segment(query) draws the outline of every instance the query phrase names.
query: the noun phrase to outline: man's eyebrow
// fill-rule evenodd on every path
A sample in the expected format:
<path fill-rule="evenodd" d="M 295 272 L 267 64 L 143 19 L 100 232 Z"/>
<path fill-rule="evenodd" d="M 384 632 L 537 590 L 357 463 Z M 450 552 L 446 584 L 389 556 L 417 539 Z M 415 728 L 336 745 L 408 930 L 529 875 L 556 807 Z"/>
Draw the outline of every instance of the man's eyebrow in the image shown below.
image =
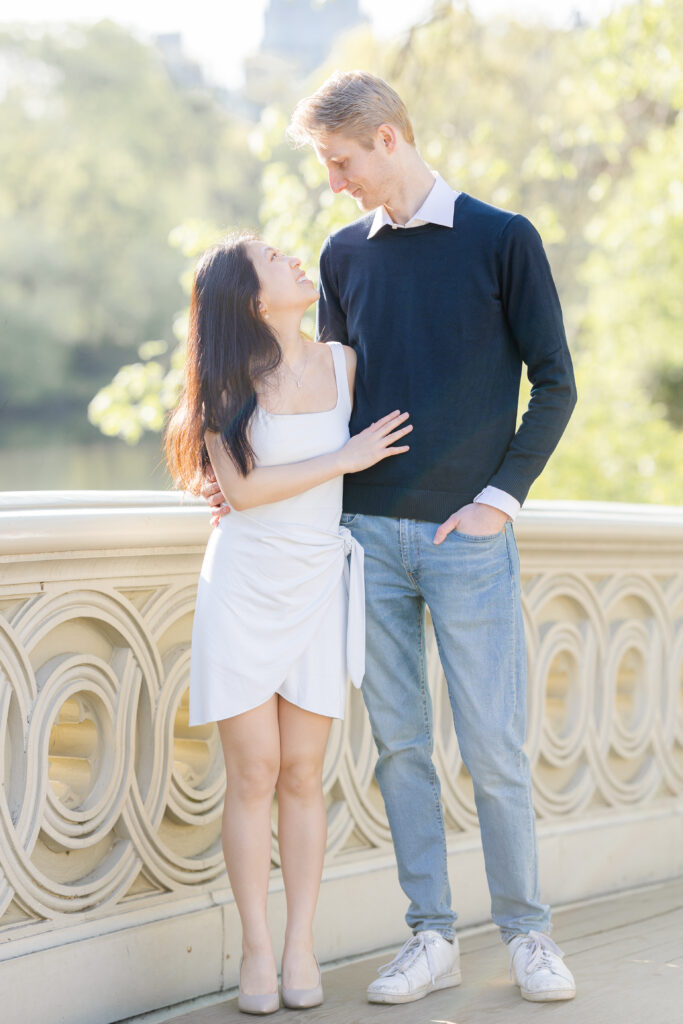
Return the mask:
<path fill-rule="evenodd" d="M 325 164 L 332 162 L 341 162 L 344 158 L 335 153 L 327 155 L 319 151 L 318 150 L 317 155 L 320 163 Z"/>
<path fill-rule="evenodd" d="M 275 252 L 275 249 L 272 247 L 267 245 L 263 247 L 262 251 L 265 255 L 269 252 Z"/>

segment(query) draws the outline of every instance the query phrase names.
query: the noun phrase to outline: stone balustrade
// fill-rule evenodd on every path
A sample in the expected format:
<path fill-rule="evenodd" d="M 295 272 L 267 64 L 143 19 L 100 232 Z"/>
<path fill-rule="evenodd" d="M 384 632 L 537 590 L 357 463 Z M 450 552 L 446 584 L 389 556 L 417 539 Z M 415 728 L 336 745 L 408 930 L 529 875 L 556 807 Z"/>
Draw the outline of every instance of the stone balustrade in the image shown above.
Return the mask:
<path fill-rule="evenodd" d="M 224 868 L 219 838 L 225 778 L 216 727 L 188 727 L 187 688 L 195 585 L 209 529 L 205 507 L 194 500 L 158 492 L 0 494 L 0 974 L 8 1022 L 91 1024 L 109 1021 L 234 985 L 239 961 L 239 924 Z M 663 507 L 530 502 L 515 526 L 520 552 L 529 665 L 528 750 L 534 777 L 544 899 L 553 903 L 573 901 L 683 874 L 683 510 Z M 351 689 L 346 720 L 333 725 L 324 772 L 329 824 L 328 850 L 317 920 L 317 943 L 323 961 L 403 941 L 405 901 L 398 887 L 389 831 L 373 773 L 374 751 L 362 698 Z M 463 925 L 486 921 L 489 909 L 471 781 L 460 759 L 432 634 L 428 654 L 436 724 L 435 758 L 443 786 L 454 897 Z M 285 908 L 274 835 L 271 911 L 274 934 L 282 935 Z"/>

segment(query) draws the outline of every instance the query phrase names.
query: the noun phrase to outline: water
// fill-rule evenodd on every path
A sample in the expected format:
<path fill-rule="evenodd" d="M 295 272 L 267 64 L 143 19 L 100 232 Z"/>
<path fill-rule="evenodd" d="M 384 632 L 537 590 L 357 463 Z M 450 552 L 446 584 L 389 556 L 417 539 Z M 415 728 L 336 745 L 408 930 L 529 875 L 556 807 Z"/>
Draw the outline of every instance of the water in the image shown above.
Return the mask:
<path fill-rule="evenodd" d="M 145 489 L 169 490 L 171 483 L 162 452 L 160 435 L 147 435 L 134 447 L 118 439 L 100 436 L 91 442 L 65 440 L 46 431 L 39 444 L 34 437 L 17 438 L 0 449 L 0 490 Z"/>

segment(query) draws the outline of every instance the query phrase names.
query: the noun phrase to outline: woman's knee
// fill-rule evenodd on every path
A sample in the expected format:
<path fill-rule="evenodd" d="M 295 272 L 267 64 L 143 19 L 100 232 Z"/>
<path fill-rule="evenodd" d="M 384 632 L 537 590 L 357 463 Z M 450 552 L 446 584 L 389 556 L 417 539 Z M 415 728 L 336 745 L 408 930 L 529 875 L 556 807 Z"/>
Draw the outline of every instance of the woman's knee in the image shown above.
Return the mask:
<path fill-rule="evenodd" d="M 279 795 L 287 795 L 299 798 L 307 798 L 316 797 L 320 794 L 322 786 L 322 763 L 318 757 L 294 757 L 282 759 L 280 766 L 279 775 L 277 781 L 277 790 Z"/>
<path fill-rule="evenodd" d="M 279 765 L 277 758 L 270 755 L 260 755 L 246 758 L 242 757 L 229 764 L 227 768 L 227 791 L 236 795 L 242 800 L 259 800 L 272 798 L 278 777 Z"/>

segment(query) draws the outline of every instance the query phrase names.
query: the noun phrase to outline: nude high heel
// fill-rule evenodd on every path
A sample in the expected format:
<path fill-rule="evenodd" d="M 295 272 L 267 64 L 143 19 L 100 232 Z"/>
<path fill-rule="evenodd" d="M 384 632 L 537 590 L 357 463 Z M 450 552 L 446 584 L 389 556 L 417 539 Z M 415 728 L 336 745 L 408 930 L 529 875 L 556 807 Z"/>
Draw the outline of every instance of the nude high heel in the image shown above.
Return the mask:
<path fill-rule="evenodd" d="M 280 1002 L 279 993 L 277 989 L 272 993 L 260 994 L 246 994 L 241 991 L 241 973 L 243 958 L 240 960 L 239 977 L 238 1002 L 238 1008 L 241 1012 L 256 1015 L 265 1015 L 277 1012 L 280 1008 Z"/>
<path fill-rule="evenodd" d="M 282 1000 L 285 1007 L 292 1009 L 304 1009 L 314 1007 L 322 1004 L 324 1000 L 320 968 L 316 957 L 316 963 L 318 971 L 318 983 L 315 987 L 307 989 L 289 989 L 282 985 Z"/>

